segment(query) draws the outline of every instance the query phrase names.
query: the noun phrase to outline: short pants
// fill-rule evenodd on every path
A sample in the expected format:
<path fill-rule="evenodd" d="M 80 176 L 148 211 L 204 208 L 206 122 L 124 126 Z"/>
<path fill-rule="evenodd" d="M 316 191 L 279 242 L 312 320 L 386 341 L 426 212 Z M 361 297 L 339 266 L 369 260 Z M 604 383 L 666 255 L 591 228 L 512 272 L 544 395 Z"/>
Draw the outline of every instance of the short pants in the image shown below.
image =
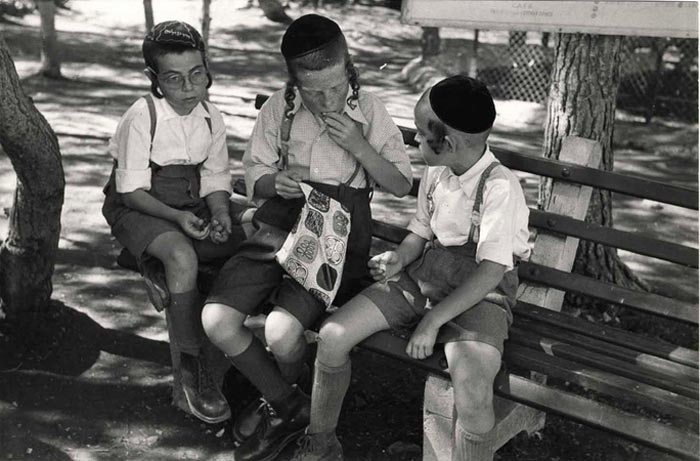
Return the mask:
<path fill-rule="evenodd" d="M 360 293 L 372 301 L 383 314 L 392 330 L 402 330 L 414 326 L 432 306 L 438 303 L 462 283 L 478 266 L 474 258 L 476 246 L 473 242 L 457 247 L 445 247 L 436 242 L 428 245 L 421 258 L 409 265 L 407 269 L 388 281 L 375 283 Z M 443 326 L 440 331 L 437 342 L 441 343 L 470 340 L 482 342 L 494 346 L 502 353 L 504 341 L 508 338 L 508 329 L 512 321 L 511 309 L 514 305 L 518 286 L 517 269 L 507 271 L 495 290 L 488 294 L 484 299 Z"/>

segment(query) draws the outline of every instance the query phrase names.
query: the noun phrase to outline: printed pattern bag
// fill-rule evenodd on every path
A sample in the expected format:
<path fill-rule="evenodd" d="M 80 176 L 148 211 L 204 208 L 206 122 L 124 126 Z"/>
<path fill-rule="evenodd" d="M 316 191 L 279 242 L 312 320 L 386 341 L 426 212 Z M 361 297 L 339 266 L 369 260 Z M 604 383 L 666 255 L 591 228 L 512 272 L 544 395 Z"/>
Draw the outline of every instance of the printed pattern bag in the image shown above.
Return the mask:
<path fill-rule="evenodd" d="M 351 228 L 351 215 L 340 202 L 322 193 L 305 183 L 300 183 L 301 188 L 306 198 L 306 202 L 302 209 L 298 219 L 281 248 L 276 254 L 276 259 L 286 272 L 315 297 L 321 301 L 327 308 L 331 306 L 340 285 L 346 256 L 348 236 Z"/>

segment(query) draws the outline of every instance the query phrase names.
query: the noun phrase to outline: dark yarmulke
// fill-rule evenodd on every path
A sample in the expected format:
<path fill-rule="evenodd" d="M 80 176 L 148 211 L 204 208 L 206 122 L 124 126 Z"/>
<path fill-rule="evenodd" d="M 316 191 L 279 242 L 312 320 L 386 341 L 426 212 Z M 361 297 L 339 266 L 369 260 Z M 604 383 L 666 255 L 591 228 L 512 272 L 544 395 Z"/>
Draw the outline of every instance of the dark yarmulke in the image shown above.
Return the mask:
<path fill-rule="evenodd" d="M 445 78 L 430 89 L 429 100 L 432 109 L 440 120 L 448 126 L 459 131 L 467 133 L 480 133 L 492 127 L 496 113 L 494 103 L 490 92 L 482 82 L 466 76 L 459 75 Z"/>
<path fill-rule="evenodd" d="M 341 30 L 337 23 L 325 17 L 314 14 L 309 14 L 300 17 L 291 24 L 286 31 L 282 39 L 281 47 L 281 51 L 286 60 L 294 59 L 324 48 L 330 44 L 342 34 Z"/>

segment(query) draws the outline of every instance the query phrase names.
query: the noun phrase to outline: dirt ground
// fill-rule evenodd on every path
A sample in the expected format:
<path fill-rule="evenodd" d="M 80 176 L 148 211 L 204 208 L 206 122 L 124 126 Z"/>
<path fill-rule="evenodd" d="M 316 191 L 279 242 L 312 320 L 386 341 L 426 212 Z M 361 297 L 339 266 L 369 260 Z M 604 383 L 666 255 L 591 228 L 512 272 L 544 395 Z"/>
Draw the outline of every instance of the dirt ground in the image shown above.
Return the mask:
<path fill-rule="evenodd" d="M 105 148 L 120 116 L 135 99 L 148 91 L 139 50 L 144 28 L 141 0 L 70 0 L 71 9 L 57 18 L 65 81 L 48 81 L 35 75 L 39 65 L 38 17 L 28 17 L 15 23 L 0 24 L 0 29 L 11 50 L 24 88 L 59 136 L 67 184 L 54 286 L 54 301 L 40 329 L 26 338 L 33 350 L 21 355 L 0 337 L 0 459 L 53 460 L 182 460 L 233 459 L 228 424 L 204 425 L 169 405 L 170 368 L 164 317 L 149 305 L 139 276 L 115 265 L 119 249 L 101 215 L 102 188 L 112 165 Z M 233 175 L 241 176 L 240 157 L 256 115 L 252 101 L 257 93 L 270 93 L 284 84 L 285 71 L 277 49 L 284 27 L 265 20 L 258 8 L 247 8 L 244 0 L 212 1 L 211 63 L 215 78 L 210 98 L 225 114 Z M 364 351 L 355 355 L 355 372 L 339 430 L 348 460 L 420 460 L 422 437 L 421 411 L 423 374 Z M 363 87 L 380 95 L 399 124 L 411 126 L 412 108 L 419 95 L 397 78 L 402 67 L 420 52 L 420 28 L 400 24 L 398 12 L 384 7 L 356 4 L 342 7 L 331 3 L 320 12 L 341 22 L 360 70 Z M 697 189 L 697 125 L 657 120 L 648 125 L 631 116 L 620 114 L 615 128 L 616 170 Z M 664 460 L 660 453 L 556 417 L 549 417 L 546 428 L 532 437 L 521 436 L 499 450 L 496 460 Z M 698 212 L 626 197 L 616 197 L 615 219 L 619 228 L 639 230 L 698 247 Z M 497 101 L 499 116 L 492 142 L 533 154 L 539 150 L 545 113 L 541 105 L 511 101 Z M 658 292 L 698 302 L 697 272 L 632 254 L 621 254 L 625 261 Z M 155 21 L 178 18 L 197 25 L 201 2 L 194 0 L 155 0 Z M 397 202 L 378 193 L 373 205 L 375 216 L 398 223 L 406 223 L 411 202 Z M 9 159 L 0 155 L 0 208 L 10 208 L 15 181 Z M 232 374 L 226 392 L 235 411 L 254 397 L 249 387 Z M 530 203 L 534 203 L 537 183 L 535 177 L 522 177 Z M 292 2 L 289 14 L 296 17 L 311 10 Z M 0 238 L 7 233 L 7 214 L 0 214 Z M 697 333 L 686 341 L 697 348 Z M 418 154 L 411 152 L 418 172 Z"/>

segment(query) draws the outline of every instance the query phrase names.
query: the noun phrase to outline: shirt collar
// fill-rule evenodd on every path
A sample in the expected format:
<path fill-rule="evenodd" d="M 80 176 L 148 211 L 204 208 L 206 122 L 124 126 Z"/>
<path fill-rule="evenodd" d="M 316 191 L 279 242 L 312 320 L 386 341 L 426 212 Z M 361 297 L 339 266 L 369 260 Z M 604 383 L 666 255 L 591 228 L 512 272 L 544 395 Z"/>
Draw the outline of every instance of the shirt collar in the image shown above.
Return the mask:
<path fill-rule="evenodd" d="M 484 153 L 478 161 L 474 165 L 461 175 L 458 177 L 463 189 L 466 191 L 466 186 L 474 177 L 478 178 L 490 164 L 497 160 L 487 145 Z"/>
<path fill-rule="evenodd" d="M 160 120 L 166 120 L 173 119 L 179 117 L 183 117 L 175 112 L 171 105 L 167 102 L 166 98 L 152 98 L 154 99 L 158 115 Z M 206 110 L 203 105 L 205 103 L 201 103 L 196 106 L 188 116 L 211 118 L 210 114 Z"/>
<path fill-rule="evenodd" d="M 358 101 L 354 101 L 354 107 L 352 107 L 346 103 L 344 106 L 344 112 L 352 119 L 357 122 L 365 125 L 369 125 L 369 123 L 364 115 L 360 109 Z M 291 113 L 295 114 L 303 107 L 308 110 L 305 106 L 297 88 L 294 88 L 295 93 L 294 108 Z M 352 90 L 349 86 L 348 91 L 346 96 L 346 100 L 352 96 Z"/>

